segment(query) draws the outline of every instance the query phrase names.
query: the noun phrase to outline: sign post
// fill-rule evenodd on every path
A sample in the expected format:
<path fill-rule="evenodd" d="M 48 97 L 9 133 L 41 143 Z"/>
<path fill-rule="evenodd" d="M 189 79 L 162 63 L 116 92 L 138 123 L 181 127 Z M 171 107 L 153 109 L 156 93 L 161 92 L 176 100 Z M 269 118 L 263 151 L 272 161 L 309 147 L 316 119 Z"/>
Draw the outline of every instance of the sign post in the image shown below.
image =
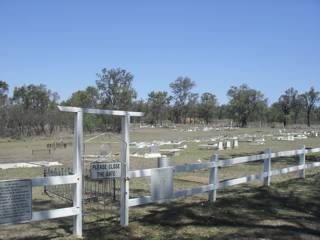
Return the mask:
<path fill-rule="evenodd" d="M 83 169 L 83 164 L 82 160 L 83 150 L 83 113 L 80 109 L 75 116 L 74 130 L 73 161 L 73 173 L 77 176 L 78 182 L 74 185 L 73 190 L 73 206 L 79 210 L 79 214 L 75 215 L 73 221 L 73 234 L 78 237 L 82 237 L 82 197 L 83 175 L 82 173 Z"/>
<path fill-rule="evenodd" d="M 298 173 L 300 178 L 305 178 L 305 145 L 301 145 L 301 149 L 303 152 L 303 153 L 299 155 L 299 166 L 302 166 L 303 168 L 301 170 L 300 169 Z"/>
<path fill-rule="evenodd" d="M 210 191 L 208 195 L 209 201 L 210 202 L 215 202 L 217 197 L 217 189 L 219 188 L 218 171 L 218 154 L 214 154 L 210 159 L 210 162 L 215 162 L 216 164 L 215 166 L 210 169 L 209 182 L 209 184 L 213 184 L 214 186 L 214 190 Z"/>
<path fill-rule="evenodd" d="M 129 165 L 129 133 L 130 115 L 126 114 L 126 115 L 122 117 L 121 139 L 121 153 L 120 158 L 122 163 L 121 168 L 121 173 L 120 190 L 121 194 L 120 199 L 120 222 L 121 226 L 128 226 L 129 220 L 129 181 L 128 177 Z"/>

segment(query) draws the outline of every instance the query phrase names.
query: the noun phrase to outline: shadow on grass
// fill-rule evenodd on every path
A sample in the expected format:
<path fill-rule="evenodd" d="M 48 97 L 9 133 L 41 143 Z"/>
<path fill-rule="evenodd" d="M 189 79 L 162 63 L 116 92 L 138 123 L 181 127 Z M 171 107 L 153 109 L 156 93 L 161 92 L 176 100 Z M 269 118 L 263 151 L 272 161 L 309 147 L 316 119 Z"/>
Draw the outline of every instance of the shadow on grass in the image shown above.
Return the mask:
<path fill-rule="evenodd" d="M 317 190 L 320 183 L 320 175 L 316 175 L 311 179 L 302 180 L 296 179 L 276 184 L 267 189 L 263 187 L 257 188 L 249 188 L 245 186 L 237 189 L 233 188 L 221 194 L 216 203 L 210 204 L 204 202 L 190 203 L 186 204 L 182 202 L 171 202 L 168 204 L 158 204 L 162 210 L 151 209 L 148 214 L 140 218 L 134 219 L 146 227 L 152 227 L 156 226 L 164 230 L 164 237 L 176 239 L 182 238 L 187 239 L 205 239 L 208 237 L 201 237 L 203 231 L 209 231 L 213 226 L 218 234 L 210 236 L 216 239 L 230 239 L 234 238 L 241 239 L 253 239 L 257 238 L 278 239 L 320 239 L 320 192 Z M 185 229 L 189 231 L 185 234 L 177 235 L 176 231 Z M 232 197 L 225 198 L 222 196 L 232 190 Z M 281 188 L 281 192 L 277 190 Z M 227 233 L 231 230 L 232 233 Z"/>
<path fill-rule="evenodd" d="M 218 200 L 210 205 L 202 196 L 192 198 L 180 199 L 160 204 L 134 208 L 130 210 L 130 226 L 125 228 L 119 226 L 119 220 L 116 216 L 105 219 L 92 226 L 84 226 L 84 239 L 214 239 L 313 239 L 320 239 L 320 193 L 319 189 L 320 181 L 320 174 L 308 175 L 306 179 L 294 179 L 282 182 L 274 183 L 268 188 L 249 185 L 241 185 L 218 191 Z M 25 231 L 31 229 L 32 235 L 15 234 L 14 236 L 3 239 L 26 239 L 30 240 L 55 239 L 72 239 L 72 218 L 64 218 L 49 222 L 26 224 Z"/>

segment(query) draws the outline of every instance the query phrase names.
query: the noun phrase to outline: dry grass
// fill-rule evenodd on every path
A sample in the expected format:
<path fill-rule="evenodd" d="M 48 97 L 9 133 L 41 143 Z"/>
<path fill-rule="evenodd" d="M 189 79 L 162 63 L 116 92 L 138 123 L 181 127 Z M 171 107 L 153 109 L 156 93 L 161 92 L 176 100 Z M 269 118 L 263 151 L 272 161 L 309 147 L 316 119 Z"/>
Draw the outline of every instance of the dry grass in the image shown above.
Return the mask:
<path fill-rule="evenodd" d="M 112 215 L 103 221 L 85 226 L 84 234 L 86 239 L 232 239 L 320 239 L 320 213 L 319 191 L 320 175 L 319 170 L 307 170 L 307 179 L 296 179 L 297 173 L 290 174 L 272 178 L 271 188 L 267 189 L 261 187 L 261 182 L 255 182 L 248 185 L 240 185 L 219 191 L 217 202 L 211 205 L 207 203 L 207 194 L 141 207 L 130 208 L 130 224 L 128 228 L 119 227 L 119 217 Z M 45 221 L 29 224 L 23 224 L 0 228 L 0 239 L 72 239 L 72 218 L 67 218 L 50 221 Z M 247 133 L 260 135 L 273 133 L 274 129 L 241 129 L 234 131 L 182 132 L 165 129 L 134 129 L 131 134 L 131 141 L 172 140 L 192 139 L 213 137 L 221 135 L 230 136 Z M 13 161 L 19 162 L 36 160 L 31 153 L 31 149 L 41 149 L 54 140 L 49 138 L 36 138 L 16 141 L 0 140 L 0 162 Z M 309 138 L 305 140 L 290 142 L 281 142 L 273 141 L 267 136 L 265 145 L 254 146 L 247 143 L 240 143 L 240 148 L 218 152 L 220 159 L 243 155 L 249 155 L 259 153 L 269 147 L 274 151 L 297 149 L 302 143 L 311 148 L 319 146 L 320 138 Z M 174 164 L 193 163 L 200 159 L 205 162 L 214 153 L 209 150 L 198 150 L 198 143 L 187 143 L 188 148 L 179 155 L 172 158 Z M 262 161 L 219 169 L 220 180 L 248 175 L 262 171 Z M 87 153 L 97 153 L 106 149 L 116 154 L 119 150 L 119 146 L 115 142 L 119 141 L 119 135 L 105 135 L 85 145 Z M 192 173 L 183 173 L 175 176 L 175 190 L 199 185 L 208 181 L 208 171 L 201 171 Z M 68 206 L 59 199 L 49 197 L 43 194 L 42 188 L 35 188 L 33 196 L 34 209 L 47 209 Z M 32 168 L 28 169 L 16 169 L 0 171 L 0 179 L 17 178 L 30 178 L 42 175 L 42 168 Z M 130 182 L 131 197 L 149 195 L 149 178 L 135 179 Z M 54 153 L 53 158 L 69 166 L 72 158 L 72 149 L 69 145 L 67 149 L 59 149 Z M 156 167 L 156 160 L 148 159 L 131 159 L 131 169 Z M 283 158 L 272 161 L 272 168 L 280 168 L 289 165 L 296 165 L 298 158 Z M 317 156 L 309 156 L 307 161 L 316 161 Z M 68 137 L 63 140 L 70 143 L 72 138 Z"/>

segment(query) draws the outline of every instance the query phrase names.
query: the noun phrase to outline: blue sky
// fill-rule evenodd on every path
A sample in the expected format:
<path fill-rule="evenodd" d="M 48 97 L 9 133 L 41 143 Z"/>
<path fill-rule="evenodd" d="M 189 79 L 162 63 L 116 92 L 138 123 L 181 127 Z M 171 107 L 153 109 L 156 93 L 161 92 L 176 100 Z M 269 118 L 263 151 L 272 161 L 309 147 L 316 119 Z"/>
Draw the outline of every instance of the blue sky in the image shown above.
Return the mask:
<path fill-rule="evenodd" d="M 220 104 L 227 101 L 226 93 L 230 86 L 244 83 L 263 92 L 271 102 L 275 100 L 288 88 L 292 86 L 301 91 L 305 91 L 312 86 L 320 90 L 320 1 L 313 0 L 249 1 L 240 0 L 228 1 L 181 0 L 161 1 L 71 1 L 31 1 L 0 0 L 0 79 L 7 81 L 11 87 L 33 83 L 38 84 L 42 83 L 60 94 L 62 99 L 66 99 L 75 91 L 95 84 L 96 74 L 104 67 L 109 68 L 120 67 L 126 69 L 135 75 L 134 85 L 140 97 L 145 98 L 151 90 L 170 90 L 168 85 L 179 76 L 188 76 L 198 83 L 194 91 L 201 93 L 207 91 L 217 94 Z"/>

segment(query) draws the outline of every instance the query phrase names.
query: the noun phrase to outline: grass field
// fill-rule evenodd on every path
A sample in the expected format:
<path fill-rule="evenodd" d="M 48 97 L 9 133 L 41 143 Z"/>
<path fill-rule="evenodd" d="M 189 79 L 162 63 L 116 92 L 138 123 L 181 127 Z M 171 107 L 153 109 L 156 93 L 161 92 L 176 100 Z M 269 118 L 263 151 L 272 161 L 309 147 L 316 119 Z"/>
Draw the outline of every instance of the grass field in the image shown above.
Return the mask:
<path fill-rule="evenodd" d="M 213 204 L 207 204 L 207 194 L 201 194 L 196 196 L 168 201 L 164 203 L 130 208 L 130 225 L 126 228 L 119 227 L 119 217 L 114 214 L 100 222 L 92 222 L 84 225 L 84 234 L 86 239 L 206 239 L 210 238 L 219 239 L 320 239 L 320 204 L 319 197 L 320 169 L 307 170 L 307 179 L 298 179 L 296 173 L 273 177 L 271 181 L 271 187 L 267 189 L 259 182 L 240 185 L 218 191 L 218 200 Z M 173 164 L 195 163 L 199 160 L 207 161 L 214 152 L 210 150 L 198 150 L 198 143 L 190 141 L 196 139 L 206 139 L 221 136 L 229 137 L 250 134 L 259 137 L 263 135 L 266 141 L 266 145 L 253 145 L 241 142 L 239 148 L 221 151 L 218 152 L 220 159 L 225 159 L 230 157 L 257 154 L 269 147 L 275 152 L 296 149 L 302 144 L 308 147 L 320 147 L 320 138 L 310 138 L 297 141 L 274 141 L 271 136 L 279 131 L 274 129 L 239 129 L 231 131 L 209 131 L 185 132 L 168 129 L 147 129 L 133 129 L 131 133 L 131 141 L 174 140 L 191 140 L 185 144 L 189 146 L 178 155 L 171 158 Z M 0 162 L 25 162 L 44 159 L 56 160 L 70 167 L 72 156 L 72 148 L 68 145 L 67 149 L 57 149 L 51 156 L 31 155 L 32 149 L 45 149 L 47 143 L 52 143 L 54 138 L 42 138 L 16 140 L 0 139 Z M 72 239 L 72 218 L 66 218 L 50 221 L 45 221 L 34 223 L 0 227 L 0 239 Z M 87 154 L 98 154 L 103 150 L 112 151 L 117 158 L 119 150 L 119 136 L 114 134 L 107 134 L 86 144 L 85 148 Z M 231 167 L 219 169 L 219 180 L 244 176 L 262 172 L 262 161 L 248 164 L 242 164 Z M 174 185 L 175 189 L 181 189 L 200 185 L 208 182 L 208 171 L 199 171 L 191 173 L 185 173 L 175 176 Z M 69 206 L 66 202 L 45 195 L 42 188 L 33 188 L 33 204 L 35 210 Z M 23 178 L 30 178 L 43 175 L 42 168 L 0 170 L 0 179 Z M 130 198 L 149 194 L 150 180 L 146 178 L 130 180 Z M 156 159 L 131 158 L 130 169 L 138 169 L 156 167 Z M 279 168 L 291 165 L 297 165 L 297 157 L 272 160 L 272 168 Z M 319 160 L 319 155 L 307 156 L 307 162 Z M 62 141 L 71 143 L 73 137 L 66 135 Z M 95 135 L 88 135 L 84 139 L 89 139 Z"/>

